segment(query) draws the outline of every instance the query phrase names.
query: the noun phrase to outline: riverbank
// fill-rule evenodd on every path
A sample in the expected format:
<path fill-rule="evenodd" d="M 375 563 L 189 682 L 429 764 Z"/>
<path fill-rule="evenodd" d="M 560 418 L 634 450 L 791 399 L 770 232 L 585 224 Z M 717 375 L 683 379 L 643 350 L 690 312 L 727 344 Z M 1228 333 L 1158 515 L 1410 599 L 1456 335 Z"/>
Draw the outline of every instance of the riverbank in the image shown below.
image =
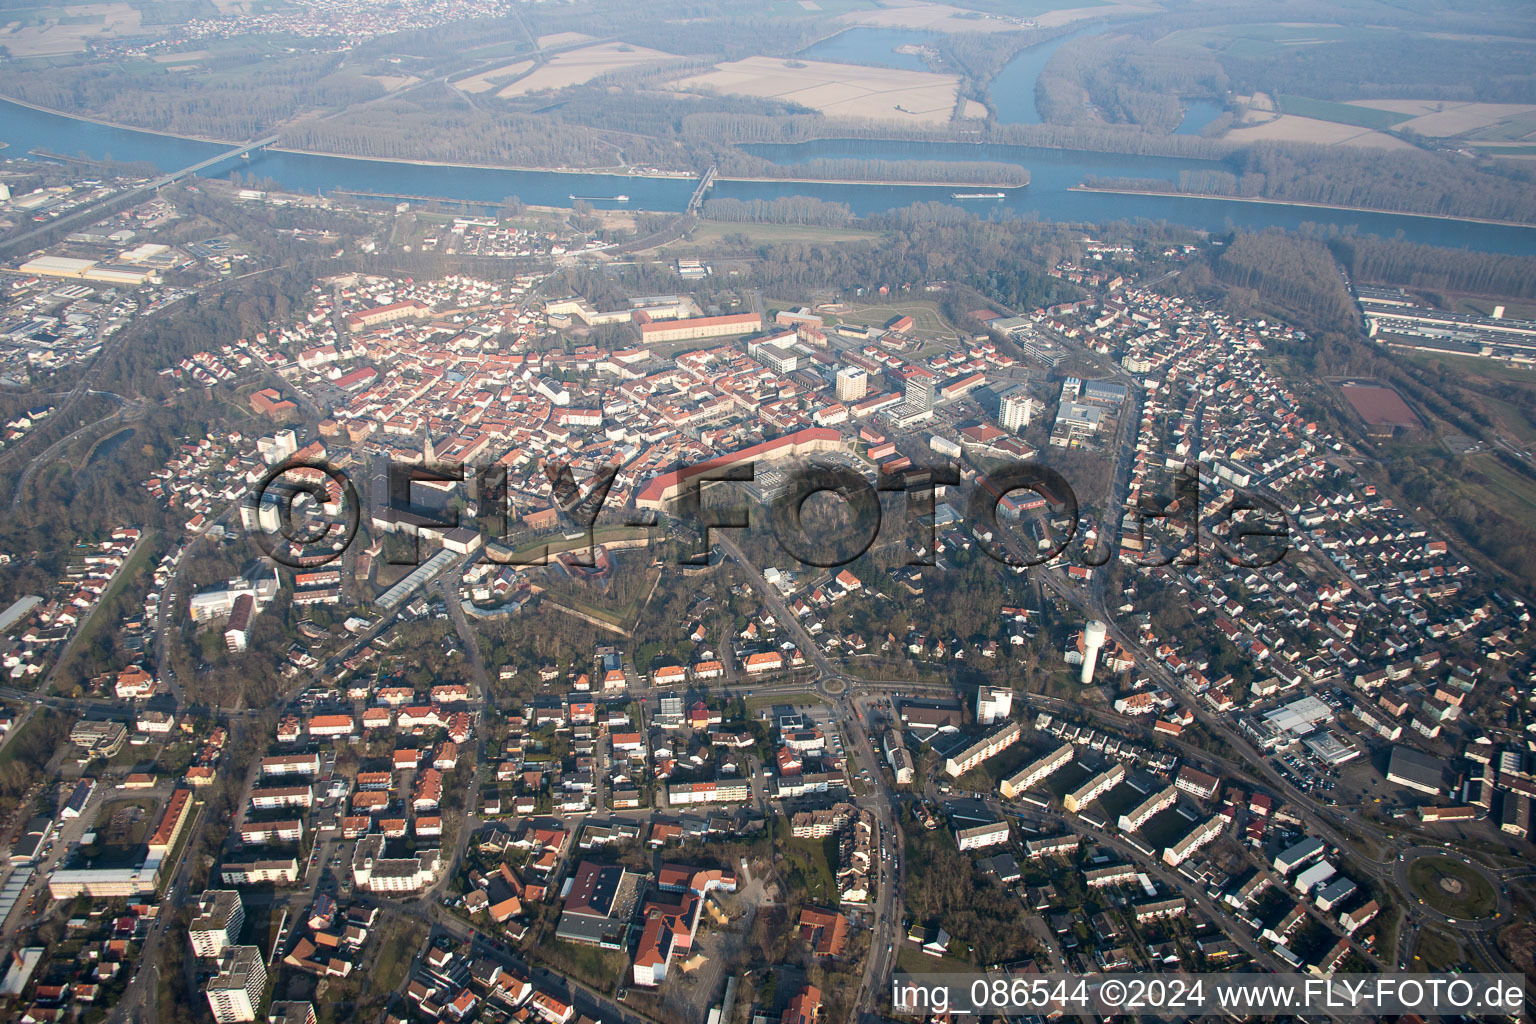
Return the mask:
<path fill-rule="evenodd" d="M 1164 220 L 1204 231 L 1294 229 L 1318 221 L 1385 238 L 1399 234 L 1416 243 L 1528 255 L 1536 252 L 1536 232 L 1500 224 L 1375 212 L 1335 212 L 1271 202 L 1179 202 L 1180 196 L 1130 192 L 1113 194 L 1072 190 L 1085 181 L 1126 180 L 1154 173 L 1167 179 L 1149 184 L 1173 190 L 1178 173 L 1212 169 L 1208 161 L 1156 159 L 1026 147 L 1005 149 L 911 145 L 872 145 L 853 141 L 785 147 L 775 157 L 875 160 L 947 159 L 965 162 L 993 154 L 1031 172 L 1028 187 L 929 186 L 907 181 L 908 188 L 881 188 L 874 184 L 812 183 L 765 175 L 756 167 L 739 170 L 769 180 L 716 182 L 713 198 L 751 201 L 801 195 L 847 206 L 857 217 L 869 216 L 927 200 L 990 216 L 1020 215 L 1067 223 L 1098 224 L 1121 220 Z M 692 189 L 691 174 L 645 177 L 630 175 L 534 172 L 451 164 L 263 150 L 228 169 L 273 182 L 274 189 L 312 195 L 339 191 L 427 195 L 494 208 L 514 195 L 530 206 L 570 208 L 569 194 L 630 194 L 627 212 L 681 213 Z M 109 152 L 118 161 L 151 163 L 168 173 L 206 160 L 216 148 L 209 143 L 152 132 L 108 126 L 30 106 L 0 102 L 0 138 L 17 153 L 38 147 L 100 159 Z M 865 168 L 799 167 L 782 169 L 810 177 L 869 176 Z M 965 176 L 957 169 L 911 167 L 906 173 L 931 181 Z M 1004 199 L 980 204 L 951 199 L 950 192 L 1003 191 Z M 980 171 L 973 178 L 1009 178 Z"/>
<path fill-rule="evenodd" d="M 439 168 L 575 175 L 585 175 L 632 179 L 673 180 L 691 180 L 700 176 L 691 171 L 659 171 L 649 172 L 628 170 L 621 168 L 579 168 L 461 162 L 411 158 L 369 156 L 276 146 L 266 147 L 271 152 L 310 157 L 317 157 Z"/>
<path fill-rule="evenodd" d="M 794 177 L 743 177 L 718 175 L 715 181 L 756 184 L 771 183 L 810 184 L 840 186 L 890 186 L 963 189 L 991 189 L 1003 191 L 1028 188 L 1028 184 L 1007 184 L 963 181 L 899 180 L 874 180 Z"/>
<path fill-rule="evenodd" d="M 242 142 L 173 132 L 142 127 L 103 119 L 80 113 L 62 111 L 32 103 L 7 94 L 0 94 L 0 100 L 42 113 L 90 123 L 114 129 L 188 141 L 222 146 L 226 148 L 235 148 L 245 144 Z"/>
<path fill-rule="evenodd" d="M 1516 228 L 1536 229 L 1536 224 L 1530 223 L 1459 215 L 1439 214 L 1266 198 L 1194 193 L 1169 190 L 1114 188 L 1079 184 L 1070 187 L 1068 191 L 1135 196 L 1153 196 L 1165 198 L 1183 198 L 1297 208 L 1309 208 L 1332 211 L 1412 217 L 1438 221 L 1457 222 Z"/>

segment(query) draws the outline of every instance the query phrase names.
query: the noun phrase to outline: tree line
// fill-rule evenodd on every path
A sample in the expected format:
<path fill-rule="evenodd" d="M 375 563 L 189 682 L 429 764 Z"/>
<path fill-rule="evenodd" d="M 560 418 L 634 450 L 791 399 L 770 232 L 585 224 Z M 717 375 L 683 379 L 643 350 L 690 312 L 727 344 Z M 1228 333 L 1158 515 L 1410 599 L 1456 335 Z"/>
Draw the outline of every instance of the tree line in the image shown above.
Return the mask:
<path fill-rule="evenodd" d="M 1326 323 L 1345 325 L 1355 318 L 1355 306 L 1328 248 L 1319 241 L 1276 230 L 1259 233 L 1239 232 L 1214 261 L 1215 276 L 1229 285 L 1254 290 L 1264 300 L 1289 310 L 1301 312 Z"/>
<path fill-rule="evenodd" d="M 1444 248 L 1398 240 L 1372 237 L 1341 237 L 1332 241 L 1332 248 L 1356 282 L 1371 282 L 1442 291 L 1463 292 L 1513 298 L 1536 298 L 1536 257 Z"/>
<path fill-rule="evenodd" d="M 1176 129 L 1184 117 L 1180 96 L 1226 94 L 1228 79 L 1220 64 L 1205 49 L 1188 50 L 1157 46 L 1131 36 L 1095 36 L 1069 41 L 1054 54 L 1036 82 L 1037 108 L 1043 121 L 1064 124 L 1091 124 L 1098 121 L 1139 126 L 1162 134 Z"/>
<path fill-rule="evenodd" d="M 1277 201 L 1531 223 L 1536 222 L 1536 169 L 1490 162 L 1475 162 L 1449 155 L 1416 151 L 1264 144 L 1244 148 L 1228 156 L 1220 168 L 1182 170 L 1175 181 L 1159 179 L 1089 177 L 1092 186 L 1140 191 L 1271 199 Z"/>
<path fill-rule="evenodd" d="M 831 202 L 808 196 L 792 196 L 766 200 L 741 200 L 726 198 L 713 198 L 705 200 L 701 211 L 706 219 L 734 223 L 748 222 L 840 227 L 850 225 L 855 218 L 851 209 L 845 204 Z"/>
<path fill-rule="evenodd" d="M 1008 187 L 1024 186 L 1030 182 L 1029 170 L 1016 164 L 993 161 L 891 160 L 860 158 L 820 158 L 793 164 L 778 164 L 733 150 L 718 165 L 720 175 L 730 177 L 764 177 L 807 180 L 918 182 L 948 184 L 994 185 Z"/>
<path fill-rule="evenodd" d="M 0 90 L 30 103 L 68 113 L 86 113 L 106 120 L 167 132 L 231 139 L 254 138 L 305 110 L 337 110 L 383 95 L 380 84 L 350 73 L 338 73 L 340 54 L 306 54 L 280 60 L 256 59 L 256 54 L 235 54 L 225 58 L 217 72 L 169 72 L 158 66 L 148 69 L 136 64 L 95 64 L 64 67 L 37 67 L 0 64 Z"/>

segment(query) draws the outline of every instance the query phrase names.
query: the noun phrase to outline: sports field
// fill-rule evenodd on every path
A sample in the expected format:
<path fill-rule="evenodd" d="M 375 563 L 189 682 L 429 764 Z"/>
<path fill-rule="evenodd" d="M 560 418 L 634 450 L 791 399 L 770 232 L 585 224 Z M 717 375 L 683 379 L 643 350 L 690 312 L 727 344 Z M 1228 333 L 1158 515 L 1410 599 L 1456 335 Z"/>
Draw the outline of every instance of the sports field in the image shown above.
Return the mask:
<path fill-rule="evenodd" d="M 1418 417 L 1394 389 L 1376 383 L 1340 384 L 1340 389 L 1350 404 L 1366 423 L 1375 426 L 1389 426 L 1416 429 L 1423 425 Z"/>

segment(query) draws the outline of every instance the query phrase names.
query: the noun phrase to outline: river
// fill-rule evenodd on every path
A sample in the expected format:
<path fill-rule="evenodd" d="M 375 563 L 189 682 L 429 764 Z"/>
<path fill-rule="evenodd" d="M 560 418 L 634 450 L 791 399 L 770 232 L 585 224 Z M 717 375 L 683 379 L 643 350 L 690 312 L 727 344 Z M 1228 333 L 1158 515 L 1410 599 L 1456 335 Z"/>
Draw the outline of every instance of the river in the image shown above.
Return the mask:
<path fill-rule="evenodd" d="M 1115 220 L 1159 220 L 1212 231 L 1277 227 L 1295 229 L 1307 224 L 1331 224 L 1361 232 L 1437 245 L 1524 254 L 1536 253 L 1536 228 L 1491 225 L 1397 214 L 1343 211 L 1278 204 L 1241 202 L 1185 197 L 1071 191 L 1088 176 L 1149 178 L 1174 182 L 1181 170 L 1220 167 L 1217 162 L 1178 158 L 1137 156 L 1007 145 L 888 142 L 868 140 L 825 140 L 799 144 L 759 144 L 743 148 L 778 164 L 795 164 L 818 158 L 961 160 L 994 160 L 1020 164 L 1030 170 L 1030 186 L 1008 191 L 1004 200 L 962 201 L 958 204 L 981 213 L 1003 210 L 1053 221 L 1100 223 Z M 858 214 L 872 213 L 919 201 L 953 202 L 950 189 L 847 186 L 725 181 L 715 185 L 713 196 L 745 199 L 807 194 L 847 204 Z"/>
<path fill-rule="evenodd" d="M 1003 123 L 1040 124 L 1041 120 L 1036 104 L 1036 83 L 1045 66 L 1060 47 L 1071 40 L 1087 35 L 1108 31 L 1116 25 L 1102 23 L 1057 37 L 1021 51 L 996 75 L 989 88 L 989 94 L 999 121 Z"/>
<path fill-rule="evenodd" d="M 1211 231 L 1324 224 L 1423 243 L 1509 253 L 1536 254 L 1536 229 L 1383 213 L 1364 213 L 1214 199 L 1070 191 L 1090 176 L 1175 179 L 1181 170 L 1214 167 L 1210 161 L 984 144 L 835 141 L 747 146 L 749 152 L 789 166 L 819 157 L 1007 161 L 1025 166 L 1032 176 L 1029 188 L 1010 190 L 1005 200 L 956 201 L 947 187 L 900 185 L 847 185 L 801 182 L 720 181 L 711 195 L 748 200 L 805 194 L 845 204 L 862 216 L 926 201 L 957 204 L 983 215 L 1009 213 L 1056 221 L 1099 223 L 1117 220 L 1165 221 Z M 341 190 L 460 200 L 492 206 L 513 195 L 534 205 L 570 206 L 572 196 L 630 196 L 628 203 L 594 202 L 595 206 L 660 211 L 683 210 L 695 184 L 689 179 L 466 167 L 266 151 L 218 168 L 223 174 L 238 171 L 273 180 L 288 190 L 311 193 Z M 0 139 L 11 146 L 0 155 L 20 158 L 33 149 L 152 164 L 166 172 L 189 166 L 225 149 L 222 145 L 105 125 L 0 101 Z M 1017 56 L 994 84 L 993 101 L 1006 121 L 1035 119 L 1032 76 L 1067 38 L 1110 27 L 1101 25 L 1046 42 Z M 894 53 L 894 46 L 925 41 L 927 33 L 857 29 L 823 41 L 810 50 L 851 62 L 893 64 L 913 56 Z M 1191 103 L 1191 119 L 1207 112 Z"/>

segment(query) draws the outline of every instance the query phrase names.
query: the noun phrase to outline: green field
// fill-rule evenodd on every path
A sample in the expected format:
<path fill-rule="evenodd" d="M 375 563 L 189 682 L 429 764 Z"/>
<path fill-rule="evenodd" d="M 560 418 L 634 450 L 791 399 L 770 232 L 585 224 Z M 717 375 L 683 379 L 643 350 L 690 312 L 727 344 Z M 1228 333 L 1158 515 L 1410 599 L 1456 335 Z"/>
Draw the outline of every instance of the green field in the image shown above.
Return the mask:
<path fill-rule="evenodd" d="M 1357 39 L 1380 31 L 1334 25 L 1262 23 L 1184 29 L 1173 32 L 1158 41 L 1157 46 L 1197 45 L 1238 57 L 1259 57 L 1277 54 L 1293 47 Z"/>
<path fill-rule="evenodd" d="M 897 953 L 897 968 L 911 974 L 919 974 L 953 972 L 972 972 L 976 967 L 967 959 L 961 959 L 951 955 L 936 957 L 923 952 L 918 946 L 909 942 L 903 937 Z M 956 949 L 959 943 L 952 943 L 951 950 Z"/>
<path fill-rule="evenodd" d="M 820 694 L 810 692 L 787 695 L 745 697 L 744 702 L 749 711 L 785 704 L 798 706 L 811 703 L 826 704 L 831 703 L 828 699 Z"/>
<path fill-rule="evenodd" d="M 1494 381 L 1536 385 L 1536 369 L 1516 365 L 1502 361 L 1474 355 L 1407 350 L 1402 355 L 1428 367 L 1438 363 L 1472 377 L 1479 377 Z M 1457 308 L 1464 312 L 1479 312 L 1469 304 L 1457 303 Z"/>
<path fill-rule="evenodd" d="M 957 333 L 945 323 L 938 310 L 937 303 L 917 301 L 885 303 L 870 305 L 850 304 L 848 310 L 829 319 L 855 325 L 879 327 L 902 315 L 911 316 L 914 322 L 911 332 L 920 335 L 937 335 L 957 338 Z"/>
<path fill-rule="evenodd" d="M 1498 905 L 1497 894 L 1484 876 L 1475 869 L 1447 856 L 1421 857 L 1409 866 L 1408 879 L 1412 894 L 1426 905 L 1453 919 L 1477 919 L 1492 916 Z M 1458 887 L 1456 891 L 1448 891 L 1447 885 Z"/>
<path fill-rule="evenodd" d="M 856 11 L 873 9 L 877 6 L 870 0 L 815 0 L 810 7 L 798 0 L 775 0 L 769 6 L 770 13 L 779 17 L 827 17 Z"/>
<path fill-rule="evenodd" d="M 1528 521 L 1536 517 L 1536 483 L 1507 467 L 1494 456 L 1485 452 L 1464 457 L 1470 465 L 1489 482 L 1482 485 L 1464 484 L 1489 497 L 1488 504 L 1505 516 L 1517 522 Z"/>
<path fill-rule="evenodd" d="M 1501 145 L 1472 143 L 1482 154 L 1490 156 L 1508 156 L 1513 157 L 1536 156 L 1536 145 Z"/>
<path fill-rule="evenodd" d="M 838 904 L 838 892 L 831 864 L 836 855 L 836 836 L 826 839 L 789 839 L 784 844 L 784 858 L 792 875 L 798 875 L 806 893 L 807 899 L 833 908 Z"/>
<path fill-rule="evenodd" d="M 1278 94 L 1276 100 L 1282 113 L 1377 130 L 1386 130 L 1400 123 L 1411 119 L 1411 115 L 1342 103 L 1284 94 Z"/>
<path fill-rule="evenodd" d="M 1444 929 L 1437 926 L 1428 926 L 1419 930 L 1415 949 L 1414 961 L 1409 968 L 1416 971 L 1431 970 L 1442 970 L 1461 965 L 1465 960 L 1458 940 Z"/>
<path fill-rule="evenodd" d="M 382 930 L 383 937 L 374 953 L 369 971 L 373 986 L 383 991 L 393 991 L 401 986 L 415 954 L 425 937 L 426 929 L 424 925 L 403 923 L 386 931 Z"/>

